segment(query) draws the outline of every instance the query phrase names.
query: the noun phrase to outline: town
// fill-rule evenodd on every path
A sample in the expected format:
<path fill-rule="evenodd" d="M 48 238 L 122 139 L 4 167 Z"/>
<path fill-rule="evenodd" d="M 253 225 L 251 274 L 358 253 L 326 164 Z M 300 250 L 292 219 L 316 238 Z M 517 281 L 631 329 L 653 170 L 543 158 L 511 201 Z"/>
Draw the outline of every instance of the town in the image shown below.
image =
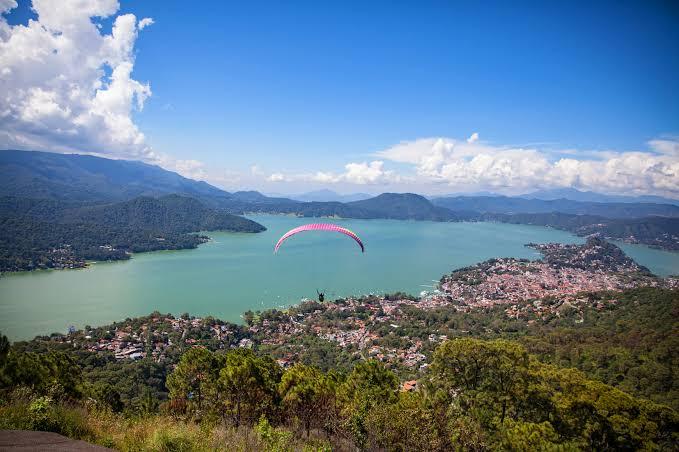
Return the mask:
<path fill-rule="evenodd" d="M 188 347 L 206 347 L 212 350 L 240 347 L 254 348 L 268 352 L 284 369 L 299 361 L 320 365 L 331 358 L 333 366 L 341 367 L 338 361 L 352 362 L 359 359 L 372 358 L 382 361 L 404 377 L 415 377 L 428 366 L 428 358 L 436 345 L 450 337 L 465 336 L 469 331 L 463 322 L 449 322 L 451 315 L 478 315 L 480 319 L 500 316 L 506 322 L 521 318 L 531 323 L 545 319 L 567 315 L 575 323 L 582 322 L 582 311 L 586 308 L 605 309 L 607 304 L 616 303 L 615 296 L 592 298 L 593 293 L 608 293 L 645 286 L 679 289 L 679 277 L 658 278 L 626 256 L 616 246 L 591 238 L 585 245 L 532 245 L 544 255 L 542 260 L 532 261 L 510 258 L 493 259 L 457 270 L 441 278 L 438 290 L 416 297 L 400 293 L 377 296 L 348 297 L 321 303 L 310 299 L 288 309 L 245 313 L 245 325 L 233 324 L 209 317 L 197 318 L 184 314 L 179 317 L 157 313 L 99 328 L 88 327 L 83 331 L 73 331 L 66 335 L 53 335 L 50 339 L 95 353 L 108 353 L 116 360 L 135 360 L 148 359 L 160 363 L 172 363 Z"/>

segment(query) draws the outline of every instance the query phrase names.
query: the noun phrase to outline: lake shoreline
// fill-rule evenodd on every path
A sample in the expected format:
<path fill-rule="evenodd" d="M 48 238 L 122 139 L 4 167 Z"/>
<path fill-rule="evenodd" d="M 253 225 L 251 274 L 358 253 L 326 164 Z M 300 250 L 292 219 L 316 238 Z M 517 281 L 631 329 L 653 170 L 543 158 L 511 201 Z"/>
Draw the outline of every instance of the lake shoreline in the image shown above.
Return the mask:
<path fill-rule="evenodd" d="M 583 239 L 568 232 L 537 226 L 468 222 L 464 223 L 388 220 L 342 220 L 338 222 L 356 232 L 366 244 L 366 254 L 361 253 L 340 234 L 311 233 L 295 236 L 277 256 L 272 253 L 277 239 L 288 230 L 305 223 L 309 219 L 285 216 L 261 215 L 253 218 L 267 226 L 268 230 L 257 234 L 211 232 L 209 245 L 186 250 L 136 253 L 126 262 L 97 261 L 78 271 L 35 271 L 7 274 L 0 278 L 0 330 L 13 339 L 24 339 L 49 331 L 64 331 L 69 326 L 95 325 L 121 318 L 139 316 L 155 310 L 176 313 L 188 312 L 201 316 L 210 315 L 239 323 L 241 314 L 248 310 L 281 309 L 298 303 L 304 298 L 314 299 L 318 288 L 331 298 L 353 295 L 402 291 L 417 295 L 436 278 L 455 269 L 496 257 L 539 259 L 538 253 L 523 246 L 530 242 L 582 243 Z M 641 246 L 616 243 L 630 256 L 659 276 L 679 272 L 679 255 Z"/>

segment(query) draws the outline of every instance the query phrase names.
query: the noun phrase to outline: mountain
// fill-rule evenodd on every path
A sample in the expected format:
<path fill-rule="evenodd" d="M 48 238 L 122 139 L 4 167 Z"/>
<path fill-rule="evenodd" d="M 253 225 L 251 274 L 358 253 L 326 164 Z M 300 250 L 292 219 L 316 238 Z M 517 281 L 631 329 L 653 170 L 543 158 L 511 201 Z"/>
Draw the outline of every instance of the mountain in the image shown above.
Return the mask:
<path fill-rule="evenodd" d="M 98 205 L 67 209 L 63 213 L 63 222 L 100 224 L 115 227 L 130 227 L 153 231 L 172 233 L 182 233 L 203 231 L 222 230 L 234 232 L 261 232 L 266 228 L 251 220 L 209 208 L 202 203 L 194 199 L 178 195 L 168 195 L 158 198 L 140 197 L 127 201 L 109 204 Z"/>
<path fill-rule="evenodd" d="M 324 189 L 320 190 L 314 191 L 297 195 L 290 196 L 290 198 L 298 201 L 307 202 L 350 202 L 364 200 L 373 197 L 373 195 L 362 193 L 356 193 L 344 195 L 340 194 L 328 189 Z"/>
<path fill-rule="evenodd" d="M 591 215 L 580 215 L 557 212 L 544 213 L 494 214 L 484 214 L 479 216 L 479 221 L 497 221 L 506 223 L 545 226 L 569 231 L 581 236 L 598 235 L 608 239 L 619 240 L 631 243 L 643 244 L 651 247 L 675 251 L 679 251 L 679 218 L 674 218 L 655 216 L 639 218 L 614 219 Z"/>
<path fill-rule="evenodd" d="M 574 201 L 566 199 L 546 200 L 498 196 L 494 197 L 473 197 L 462 196 L 447 198 L 436 198 L 431 201 L 436 205 L 455 211 L 473 211 L 481 213 L 502 213 L 506 214 L 527 213 L 541 213 L 558 212 L 582 215 L 593 215 L 610 218 L 637 218 L 651 216 L 679 217 L 679 206 L 668 204 L 638 203 L 607 203 Z"/>
<path fill-rule="evenodd" d="M 195 199 L 176 195 L 169 195 L 160 198 L 140 197 L 131 200 L 104 204 L 93 204 L 69 201 L 4 197 L 0 198 L 0 271 L 30 270 L 37 268 L 71 268 L 84 266 L 86 260 L 117 260 L 130 258 L 128 253 L 161 250 L 194 248 L 208 239 L 191 233 L 200 231 L 223 230 L 238 232 L 259 232 L 265 230 L 263 226 L 251 220 L 229 214 L 222 210 L 211 209 Z"/>
<path fill-rule="evenodd" d="M 329 201 L 302 201 L 281 197 L 270 197 L 255 191 L 226 192 L 203 182 L 194 181 L 158 167 L 138 162 L 119 161 L 90 156 L 18 151 L 0 151 L 0 195 L 48 200 L 61 204 L 49 206 L 45 201 L 29 209 L 62 214 L 65 208 L 71 208 L 70 215 L 83 221 L 91 221 L 94 214 L 106 217 L 111 224 L 116 224 L 119 214 L 124 224 L 142 226 L 132 215 L 135 206 L 116 203 L 144 196 L 148 198 L 176 194 L 197 199 L 207 208 L 216 208 L 234 214 L 249 212 L 294 214 L 305 217 L 336 217 L 366 219 L 402 219 L 444 221 L 473 221 L 484 220 L 539 224 L 565 229 L 583 235 L 598 233 L 605 236 L 670 249 L 678 249 L 674 222 L 655 218 L 679 218 L 679 205 L 643 202 L 608 202 L 576 201 L 562 198 L 549 200 L 499 196 L 471 196 L 439 197 L 431 200 L 416 194 L 385 193 L 378 196 L 349 202 Z M 192 221 L 191 216 L 177 213 L 178 223 L 191 230 L 200 230 L 200 220 Z M 310 193 L 310 197 L 324 197 L 341 196 L 329 190 Z M 144 203 L 150 215 L 154 212 L 151 200 L 137 200 L 134 205 Z M 588 193 L 553 192 L 553 195 L 594 196 Z M 184 204 L 182 208 L 201 219 L 194 207 Z M 143 217 L 153 225 L 161 225 L 156 217 Z M 62 221 L 58 218 L 42 218 L 47 222 Z"/>
<path fill-rule="evenodd" d="M 537 191 L 519 196 L 522 198 L 529 199 L 552 200 L 565 199 L 574 201 L 616 203 L 650 203 L 679 205 L 679 200 L 675 199 L 646 195 L 648 196 L 635 196 L 610 195 L 587 191 L 581 191 L 571 188 L 561 188 L 559 189 L 550 189 Z"/>
<path fill-rule="evenodd" d="M 115 160 L 85 155 L 27 151 L 3 150 L 0 154 L 0 196 L 9 196 L 84 201 L 116 201 L 130 199 L 140 196 L 160 196 L 170 194 L 179 194 L 196 198 L 215 206 L 229 198 L 228 193 L 207 183 L 189 179 L 156 166 L 134 161 Z"/>
<path fill-rule="evenodd" d="M 424 197 L 413 193 L 385 193 L 369 199 L 347 203 L 348 206 L 365 210 L 377 215 L 381 218 L 394 219 L 410 219 L 419 220 L 450 221 L 458 218 L 455 214 L 448 209 L 436 206 L 430 201 Z"/>

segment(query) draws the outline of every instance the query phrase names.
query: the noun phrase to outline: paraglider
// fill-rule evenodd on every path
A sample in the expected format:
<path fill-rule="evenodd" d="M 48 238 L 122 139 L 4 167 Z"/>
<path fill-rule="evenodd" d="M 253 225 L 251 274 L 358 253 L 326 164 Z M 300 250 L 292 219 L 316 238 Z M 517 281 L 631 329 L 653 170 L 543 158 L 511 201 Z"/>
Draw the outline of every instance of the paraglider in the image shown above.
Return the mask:
<path fill-rule="evenodd" d="M 297 227 L 285 233 L 277 242 L 274 249 L 274 253 L 277 253 L 279 248 L 283 242 L 292 236 L 301 232 L 310 231 L 329 231 L 341 233 L 353 239 L 360 247 L 362 252 L 365 252 L 365 248 L 360 238 L 353 232 L 347 229 L 334 224 L 324 223 L 319 223 L 317 224 L 309 224 Z"/>

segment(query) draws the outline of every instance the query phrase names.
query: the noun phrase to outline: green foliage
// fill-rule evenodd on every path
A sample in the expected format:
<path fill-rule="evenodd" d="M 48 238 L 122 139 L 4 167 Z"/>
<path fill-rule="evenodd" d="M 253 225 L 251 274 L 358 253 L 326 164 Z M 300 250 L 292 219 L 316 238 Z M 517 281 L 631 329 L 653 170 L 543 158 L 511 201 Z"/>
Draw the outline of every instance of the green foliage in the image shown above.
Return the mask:
<path fill-rule="evenodd" d="M 370 360 L 356 364 L 346 380 L 339 389 L 340 396 L 344 404 L 343 414 L 346 419 L 345 423 L 346 427 L 352 434 L 356 443 L 363 446 L 368 438 L 366 419 L 370 410 L 377 405 L 384 404 L 391 404 L 397 401 L 398 393 L 398 378 L 381 363 L 374 360 Z"/>
<path fill-rule="evenodd" d="M 290 432 L 281 429 L 273 428 L 268 421 L 263 415 L 257 424 L 255 428 L 260 440 L 264 443 L 266 451 L 277 452 L 281 452 L 291 450 L 292 436 Z"/>
<path fill-rule="evenodd" d="M 8 403 L 0 406 L 0 429 L 23 430 L 35 430 L 55 432 L 69 437 L 80 438 L 89 438 L 92 433 L 88 424 L 85 411 L 79 407 L 57 402 L 46 395 L 25 400 L 12 400 Z"/>
<path fill-rule="evenodd" d="M 460 413 L 471 412 L 487 427 L 494 427 L 497 423 L 502 424 L 508 416 L 514 418 L 526 410 L 525 405 L 531 379 L 528 354 L 522 346 L 514 342 L 499 340 L 487 342 L 475 339 L 455 339 L 444 343 L 436 350 L 431 368 L 430 383 L 436 390 L 436 397 L 444 403 L 455 407 Z"/>
<path fill-rule="evenodd" d="M 58 351 L 51 351 L 44 353 L 22 353 L 10 349 L 6 354 L 0 365 L 0 381 L 5 388 L 20 386 L 26 386 L 39 393 L 46 394 L 51 391 L 55 391 L 61 396 L 73 398 L 80 398 L 81 369 L 71 355 Z"/>
<path fill-rule="evenodd" d="M 141 197 L 126 201 L 109 204 L 80 204 L 52 201 L 15 198 L 0 198 L 0 271 L 13 271 L 45 268 L 82 267 L 85 260 L 117 260 L 130 258 L 128 253 L 161 250 L 194 248 L 208 239 L 191 233 L 208 230 L 226 230 L 238 232 L 259 232 L 266 229 L 256 222 L 207 207 L 195 199 L 174 195 L 159 198 Z"/>
<path fill-rule="evenodd" d="M 440 429 L 433 410 L 427 408 L 426 401 L 421 393 L 404 393 L 400 394 L 397 403 L 378 404 L 370 410 L 365 420 L 367 436 L 366 442 L 370 449 L 377 450 L 395 450 L 404 451 L 417 450 L 440 451 L 446 450 L 449 445 L 445 430 Z"/>
<path fill-rule="evenodd" d="M 562 369 L 531 360 L 522 345 L 504 340 L 485 341 L 474 339 L 459 339 L 445 343 L 436 350 L 428 385 L 434 403 L 451 409 L 449 414 L 456 417 L 470 416 L 505 446 L 523 450 L 548 449 L 557 444 L 592 450 L 649 449 L 667 447 L 678 438 L 679 415 L 670 408 L 639 399 L 600 382 L 587 379 L 582 373 L 574 369 Z"/>
<path fill-rule="evenodd" d="M 285 372 L 279 385 L 279 391 L 281 398 L 283 410 L 293 415 L 300 422 L 308 437 L 311 426 L 324 427 L 329 420 L 334 417 L 333 409 L 335 401 L 335 382 L 316 368 L 298 364 Z"/>
<path fill-rule="evenodd" d="M 223 366 L 219 372 L 217 383 L 218 397 L 218 410 L 237 427 L 243 423 L 251 424 L 262 416 L 275 417 L 279 401 L 279 397 L 277 387 L 281 378 L 282 370 L 270 357 L 258 357 L 250 349 L 238 349 L 226 353 Z"/>
<path fill-rule="evenodd" d="M 502 431 L 502 445 L 503 449 L 508 450 L 525 452 L 540 451 L 551 451 L 558 450 L 560 451 L 579 450 L 575 445 L 569 444 L 564 444 L 557 433 L 549 422 L 536 423 L 509 421 Z"/>
<path fill-rule="evenodd" d="M 535 324 L 526 336 L 520 338 L 530 353 L 534 354 L 542 361 L 564 367 L 576 367 L 591 377 L 630 393 L 679 409 L 679 381 L 672 376 L 679 374 L 679 301 L 678 292 L 653 288 L 640 288 L 620 293 L 593 294 L 589 296 L 591 304 L 604 303 L 609 307 L 602 310 L 591 307 L 583 312 L 581 324 L 561 325 L 559 319 Z"/>
<path fill-rule="evenodd" d="M 214 391 L 219 374 L 219 362 L 213 353 L 203 348 L 190 348 L 182 357 L 179 363 L 167 379 L 167 386 L 170 391 L 170 398 L 186 401 L 188 412 L 199 416 L 203 411 L 203 400 Z"/>

